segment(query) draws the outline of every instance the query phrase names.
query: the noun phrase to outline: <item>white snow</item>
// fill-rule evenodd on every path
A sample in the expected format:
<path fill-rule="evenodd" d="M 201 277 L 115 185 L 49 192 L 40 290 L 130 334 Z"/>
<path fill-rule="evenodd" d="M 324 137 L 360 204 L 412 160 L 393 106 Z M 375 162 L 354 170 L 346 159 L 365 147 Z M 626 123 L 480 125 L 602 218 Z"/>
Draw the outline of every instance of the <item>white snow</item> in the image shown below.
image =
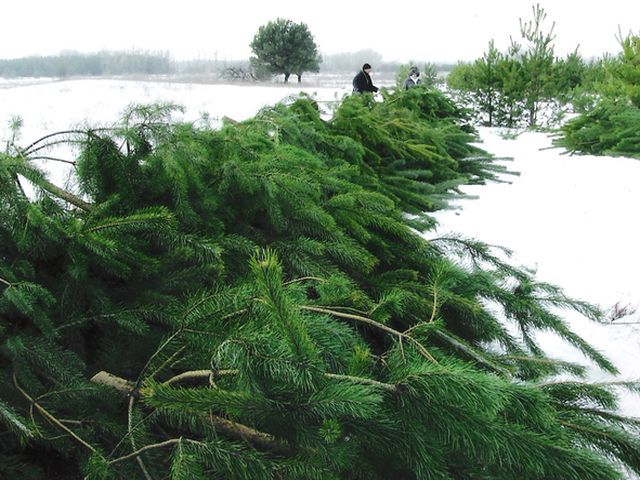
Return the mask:
<path fill-rule="evenodd" d="M 640 204 L 640 161 L 622 157 L 568 156 L 559 149 L 551 149 L 551 140 L 546 134 L 530 132 L 521 134 L 515 139 L 505 140 L 498 129 L 480 129 L 483 148 L 498 156 L 512 157 L 513 161 L 503 163 L 511 170 L 520 171 L 520 176 L 504 177 L 512 183 L 463 187 L 463 191 L 479 198 L 456 202 L 461 209 L 437 212 L 436 217 L 440 223 L 436 236 L 449 232 L 456 232 L 493 244 L 504 246 L 514 251 L 513 262 L 536 269 L 538 280 L 560 285 L 568 295 L 597 304 L 607 311 L 616 304 L 637 308 L 640 304 L 640 256 L 637 251 L 640 238 L 637 209 Z M 589 370 L 589 378 L 594 381 L 635 380 L 640 379 L 640 324 L 620 324 L 640 321 L 640 310 L 608 324 L 596 324 L 572 312 L 563 312 L 573 329 L 610 358 L 621 372 L 617 379 L 594 367 Z M 556 358 L 588 364 L 581 353 L 554 335 L 539 334 L 545 351 Z M 640 397 L 622 391 L 621 409 L 626 414 L 640 417 Z"/>
<path fill-rule="evenodd" d="M 206 113 L 214 120 L 226 116 L 240 121 L 253 116 L 262 106 L 274 104 L 286 97 L 303 91 L 315 97 L 323 107 L 328 107 L 352 89 L 349 83 L 342 88 L 330 87 L 301 87 L 296 84 L 265 86 L 210 84 L 199 84 L 98 79 L 39 82 L 41 83 L 0 81 L 0 146 L 3 150 L 5 141 L 10 137 L 9 124 L 12 117 L 19 116 L 23 121 L 20 145 L 25 146 L 45 135 L 83 125 L 98 126 L 110 126 L 120 118 L 126 107 L 132 104 L 145 104 L 163 102 L 177 103 L 185 107 L 185 113 L 175 115 L 177 120 L 196 121 Z M 50 179 L 55 183 L 64 183 L 68 172 L 62 165 L 49 163 L 44 167 L 52 173 Z M 55 149 L 53 153 L 69 157 L 68 149 Z"/>
<path fill-rule="evenodd" d="M 622 158 L 561 155 L 561 150 L 539 150 L 550 145 L 550 139 L 543 133 L 524 133 L 515 140 L 502 139 L 497 130 L 481 129 L 483 148 L 496 155 L 513 157 L 515 161 L 506 163 L 510 168 L 522 172 L 520 177 L 509 177 L 512 183 L 465 187 L 465 192 L 477 195 L 478 199 L 457 202 L 462 209 L 439 212 L 437 217 L 441 225 L 439 232 L 452 231 L 515 250 L 515 262 L 536 268 L 540 280 L 560 285 L 568 294 L 608 308 L 618 302 L 636 307 L 640 304 L 640 256 L 637 252 L 639 237 L 636 208 L 640 201 L 640 161 Z M 315 96 L 326 107 L 352 89 L 349 84 L 339 87 L 266 86 L 188 84 L 116 80 L 75 80 L 44 83 L 4 83 L 0 89 L 0 141 L 9 137 L 8 122 L 12 116 L 19 115 L 24 122 L 19 144 L 25 146 L 46 134 L 87 123 L 93 126 L 113 124 L 129 103 L 174 102 L 185 105 L 186 111 L 179 119 L 194 121 L 206 113 L 215 119 L 226 116 L 240 120 L 253 116 L 261 107 L 303 90 Z M 596 325 L 572 313 L 564 316 L 578 332 L 613 360 L 621 372 L 619 379 L 631 380 L 640 378 L 640 325 Z M 541 337 L 547 353 L 560 358 L 588 363 L 575 349 L 553 336 Z M 640 398 L 624 393 L 622 408 L 625 413 L 640 417 Z M 54 183 L 63 181 L 67 173 L 62 164 L 49 162 L 45 165 Z M 592 380 L 610 380 L 609 376 L 594 368 L 589 372 Z M 640 321 L 640 311 L 620 321 Z"/>

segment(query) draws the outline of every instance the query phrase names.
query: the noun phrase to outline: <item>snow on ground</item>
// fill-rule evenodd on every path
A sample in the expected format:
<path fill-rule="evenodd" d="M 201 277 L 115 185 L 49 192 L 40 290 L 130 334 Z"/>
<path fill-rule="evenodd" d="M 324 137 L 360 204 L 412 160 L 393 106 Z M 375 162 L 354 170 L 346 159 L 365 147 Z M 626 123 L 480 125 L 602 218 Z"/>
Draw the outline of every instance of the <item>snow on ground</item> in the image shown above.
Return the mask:
<path fill-rule="evenodd" d="M 12 117 L 19 116 L 23 122 L 19 144 L 23 147 L 45 135 L 83 125 L 98 126 L 110 126 L 119 119 L 128 105 L 167 102 L 177 103 L 185 107 L 185 113 L 174 115 L 177 120 L 196 121 L 206 113 L 214 120 L 227 116 L 237 120 L 242 120 L 253 116 L 262 106 L 274 104 L 286 97 L 303 91 L 313 96 L 320 102 L 321 108 L 329 109 L 333 103 L 351 90 L 350 84 L 342 88 L 330 87 L 300 87 L 296 84 L 267 86 L 174 83 L 97 79 L 63 81 L 51 81 L 47 83 L 7 83 L 0 90 L 0 148 L 4 148 L 5 141 L 10 137 L 9 124 Z M 48 161 L 44 167 L 52 173 L 50 178 L 54 183 L 61 184 L 65 182 L 68 171 L 59 163 L 55 165 Z M 69 159 L 69 151 L 57 150 L 53 156 L 60 154 Z"/>
<path fill-rule="evenodd" d="M 239 120 L 252 116 L 261 106 L 272 104 L 289 95 L 302 91 L 314 95 L 321 101 L 334 101 L 351 90 L 350 84 L 342 88 L 332 87 L 300 87 L 294 83 L 271 86 L 253 86 L 249 84 L 232 85 L 220 84 L 199 84 L 98 79 L 58 81 L 12 86 L 5 85 L 0 91 L 0 135 L 6 127 L 6 122 L 11 115 L 20 115 L 25 123 L 23 138 L 30 140 L 31 135 L 63 129 L 88 120 L 92 124 L 106 122 L 110 123 L 118 119 L 125 107 L 132 103 L 148 103 L 170 101 L 184 105 L 186 109 L 185 120 L 196 120 L 204 111 L 216 116 L 225 115 Z"/>
<path fill-rule="evenodd" d="M 640 203 L 640 161 L 622 158 L 579 156 L 565 156 L 557 149 L 549 150 L 550 141 L 544 133 L 524 133 L 514 140 L 503 139 L 497 130 L 480 129 L 484 148 L 495 155 L 513 157 L 507 166 L 522 173 L 519 177 L 508 177 L 512 183 L 465 187 L 466 193 L 477 195 L 479 199 L 458 201 L 460 209 L 440 212 L 436 215 L 441 225 L 436 235 L 451 231 L 514 250 L 516 263 L 537 268 L 538 279 L 562 286 L 569 295 L 595 303 L 606 309 L 616 304 L 640 306 L 640 283 L 636 278 L 640 268 L 640 255 L 636 253 L 639 237 L 635 209 Z M 25 146 L 46 134 L 88 123 L 93 126 L 113 124 L 130 103 L 177 102 L 187 110 L 177 119 L 195 121 L 205 113 L 214 119 L 226 116 L 240 120 L 253 116 L 262 106 L 272 104 L 301 90 L 314 95 L 325 109 L 352 89 L 350 85 L 338 86 L 331 82 L 325 86 L 300 88 L 297 84 L 267 86 L 200 84 L 91 79 L 37 83 L 4 83 L 0 89 L 0 142 L 9 137 L 8 123 L 12 116 L 19 115 L 24 121 L 19 144 Z M 609 356 L 621 371 L 620 379 L 638 379 L 640 375 L 640 325 L 596 325 L 574 314 L 567 313 L 566 317 L 576 331 Z M 541 338 L 548 353 L 559 358 L 586 363 L 579 352 L 554 336 L 546 335 Z M 640 398 L 625 394 L 623 398 L 623 412 L 640 417 Z M 49 162 L 45 165 L 54 183 L 62 184 L 67 174 L 62 164 Z M 590 373 L 591 380 L 606 381 L 611 378 L 594 368 Z M 640 321 L 640 311 L 619 321 Z"/>
<path fill-rule="evenodd" d="M 504 246 L 514 251 L 513 262 L 536 269 L 538 280 L 560 285 L 568 295 L 594 303 L 607 311 L 616 304 L 637 308 L 640 304 L 640 264 L 637 207 L 640 203 L 640 161 L 617 157 L 567 156 L 558 149 L 549 149 L 551 141 L 547 134 L 530 132 L 519 135 L 516 139 L 503 139 L 498 129 L 480 129 L 483 148 L 500 157 L 512 157 L 513 161 L 503 163 L 510 169 L 520 172 L 520 176 L 504 177 L 512 183 L 464 187 L 463 191 L 479 198 L 455 202 L 460 209 L 439 212 L 436 216 L 440 224 L 435 236 L 448 232 L 456 232 L 492 244 Z M 576 331 L 608 356 L 620 370 L 619 380 L 640 380 L 640 324 L 621 324 L 640 321 L 640 310 L 612 323 L 596 324 L 571 312 L 562 313 Z M 555 336 L 542 333 L 539 337 L 548 354 L 565 360 L 587 363 L 581 353 Z M 622 411 L 640 418 L 640 397 L 623 392 Z M 610 381 L 615 379 L 594 367 L 588 374 L 593 381 Z"/>

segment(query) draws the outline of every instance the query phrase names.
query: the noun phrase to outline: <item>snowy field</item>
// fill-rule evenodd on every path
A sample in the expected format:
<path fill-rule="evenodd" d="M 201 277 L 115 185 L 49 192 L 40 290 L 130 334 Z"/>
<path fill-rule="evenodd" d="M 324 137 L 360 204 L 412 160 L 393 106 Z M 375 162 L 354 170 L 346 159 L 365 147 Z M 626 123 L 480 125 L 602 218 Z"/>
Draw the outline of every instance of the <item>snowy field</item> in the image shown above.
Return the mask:
<path fill-rule="evenodd" d="M 449 231 L 515 250 L 514 262 L 537 269 L 539 280 L 561 285 L 569 295 L 595 303 L 607 310 L 614 305 L 638 307 L 640 303 L 640 256 L 637 252 L 640 237 L 636 210 L 640 202 L 640 161 L 619 158 L 561 155 L 561 150 L 539 150 L 550 146 L 550 139 L 544 134 L 526 133 L 513 140 L 503 139 L 495 129 L 482 129 L 483 148 L 496 155 L 515 158 L 507 166 L 522 173 L 520 177 L 509 177 L 511 184 L 495 184 L 465 188 L 466 193 L 477 195 L 478 199 L 457 202 L 459 209 L 440 212 L 437 216 L 441 226 L 435 237 Z M 18 144 L 24 146 L 46 134 L 82 125 L 107 126 L 114 123 L 129 103 L 175 102 L 183 105 L 186 111 L 176 119 L 195 121 L 205 114 L 214 120 L 226 116 L 240 120 L 250 117 L 261 108 L 302 90 L 297 84 L 265 86 L 187 84 L 116 80 L 71 80 L 20 84 L 0 82 L 0 141 L 4 142 L 9 136 L 8 124 L 12 116 L 20 115 L 23 126 Z M 607 325 L 597 325 L 569 313 L 565 315 L 575 330 L 612 359 L 622 373 L 616 380 L 632 380 L 640 378 L 640 328 L 638 311 Z M 303 91 L 314 96 L 326 110 L 352 88 L 347 86 L 303 87 Z M 545 335 L 543 343 L 547 352 L 561 359 L 586 362 L 575 349 L 554 337 Z M 623 412 L 640 418 L 640 398 L 626 393 L 623 398 Z M 63 183 L 66 175 L 61 163 L 45 165 L 55 183 Z M 595 368 L 589 375 L 593 381 L 609 381 L 613 379 Z"/>
<path fill-rule="evenodd" d="M 514 161 L 504 162 L 509 169 L 520 172 L 520 176 L 505 177 L 512 183 L 464 187 L 462 191 L 479 198 L 453 203 L 461 209 L 438 212 L 439 229 L 434 236 L 455 232 L 492 244 L 504 246 L 514 251 L 512 262 L 536 269 L 538 280 L 561 286 L 567 295 L 594 303 L 609 312 L 616 304 L 631 311 L 640 305 L 640 256 L 637 251 L 640 237 L 637 209 L 640 204 L 640 161 L 616 157 L 568 156 L 559 149 L 551 149 L 551 139 L 544 133 L 525 133 L 512 140 L 505 140 L 497 129 L 480 129 L 483 148 L 499 157 L 512 157 Z M 562 312 L 574 330 L 607 355 L 620 370 L 618 379 L 596 368 L 590 369 L 589 380 L 601 382 L 640 379 L 640 308 L 639 311 L 605 324 L 596 324 L 572 312 Z M 542 344 L 550 355 L 564 360 L 588 363 L 579 351 L 553 335 L 539 334 Z M 622 412 L 640 418 L 640 396 L 622 392 Z"/>
<path fill-rule="evenodd" d="M 197 121 L 207 114 L 214 123 L 225 115 L 238 121 L 251 117 L 264 105 L 270 105 L 288 96 L 302 91 L 316 97 L 323 107 L 328 109 L 346 93 L 351 91 L 350 84 L 341 88 L 331 87 L 301 87 L 294 83 L 269 86 L 252 86 L 248 84 L 229 85 L 219 84 L 211 85 L 199 84 L 92 79 L 88 80 L 54 81 L 32 80 L 25 83 L 0 80 L 0 141 L 3 148 L 10 135 L 9 124 L 12 117 L 18 116 L 24 121 L 18 144 L 25 146 L 47 134 L 88 125 L 92 127 L 110 126 L 119 119 L 127 106 L 131 104 L 145 104 L 161 102 L 174 102 L 186 108 L 184 114 L 175 114 L 176 120 Z M 55 183 L 64 183 L 66 169 L 55 168 L 50 179 Z M 63 150 L 52 156 L 69 154 Z M 52 165 L 50 161 L 45 167 L 51 172 Z"/>

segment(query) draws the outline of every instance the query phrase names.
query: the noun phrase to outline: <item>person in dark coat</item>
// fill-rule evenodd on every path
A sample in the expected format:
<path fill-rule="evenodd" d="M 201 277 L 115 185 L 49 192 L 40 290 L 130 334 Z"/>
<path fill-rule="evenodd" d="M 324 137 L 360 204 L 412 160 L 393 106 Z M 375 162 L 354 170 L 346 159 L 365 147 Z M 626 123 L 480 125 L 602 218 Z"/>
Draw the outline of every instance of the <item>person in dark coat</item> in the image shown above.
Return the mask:
<path fill-rule="evenodd" d="M 418 67 L 412 66 L 409 71 L 409 77 L 405 80 L 404 85 L 404 89 L 407 90 L 421 84 L 420 73 Z"/>
<path fill-rule="evenodd" d="M 353 78 L 353 89 L 354 93 L 362 93 L 369 92 L 374 93 L 380 90 L 373 84 L 370 76 L 370 72 L 372 68 L 370 64 L 366 63 L 362 66 L 362 70 Z"/>

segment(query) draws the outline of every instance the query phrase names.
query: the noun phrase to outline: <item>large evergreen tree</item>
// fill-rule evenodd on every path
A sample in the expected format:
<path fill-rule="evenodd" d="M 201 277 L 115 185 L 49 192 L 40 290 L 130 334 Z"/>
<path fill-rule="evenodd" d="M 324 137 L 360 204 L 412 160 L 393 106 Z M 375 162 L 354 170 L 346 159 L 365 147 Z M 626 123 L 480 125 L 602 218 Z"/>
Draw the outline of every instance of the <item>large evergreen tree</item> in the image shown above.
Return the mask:
<path fill-rule="evenodd" d="M 317 50 L 317 46 L 307 25 L 303 23 L 296 23 L 287 19 L 279 18 L 260 27 L 250 45 L 254 56 L 251 60 L 255 66 L 263 68 L 275 74 L 284 74 L 284 82 L 287 83 L 291 74 L 296 74 L 299 83 L 303 73 L 308 71 L 315 72 L 319 71 L 319 66 L 321 58 Z"/>
<path fill-rule="evenodd" d="M 305 96 L 262 110 L 255 118 L 214 130 L 169 122 L 167 106 L 132 109 L 118 128 L 51 135 L 24 148 L 13 145 L 0 158 L 0 473 L 7 478 L 275 479 L 616 479 L 626 467 L 640 472 L 639 421 L 617 415 L 614 387 L 637 389 L 637 384 L 591 384 L 553 379 L 561 371 L 582 376 L 585 367 L 548 358 L 536 340 L 535 331 L 554 331 L 606 371 L 616 372 L 611 363 L 565 325 L 556 307 L 572 308 L 595 320 L 598 311 L 502 260 L 503 256 L 477 241 L 457 237 L 433 238 L 431 211 L 442 207 L 458 185 L 492 180 L 501 169 L 471 142 L 476 140 L 456 107 L 436 90 L 416 89 L 388 95 L 381 104 L 364 95 L 345 98 L 331 121 L 322 121 L 316 104 Z M 81 143 L 81 152 L 75 163 L 80 192 L 70 192 L 51 184 L 31 162 L 48 146 L 64 140 Z M 36 186 L 37 197 L 24 195 L 24 181 Z"/>

